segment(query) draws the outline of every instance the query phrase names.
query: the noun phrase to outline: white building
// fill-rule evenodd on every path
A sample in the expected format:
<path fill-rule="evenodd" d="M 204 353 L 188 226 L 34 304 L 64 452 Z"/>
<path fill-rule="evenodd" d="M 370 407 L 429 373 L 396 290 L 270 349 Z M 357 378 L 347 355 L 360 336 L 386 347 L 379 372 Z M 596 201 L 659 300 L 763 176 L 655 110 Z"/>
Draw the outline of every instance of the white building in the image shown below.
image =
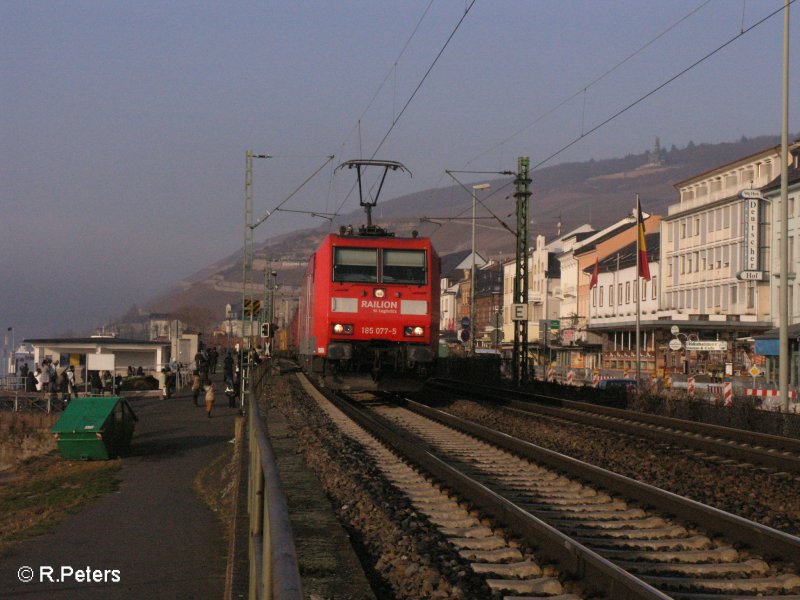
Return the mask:
<path fill-rule="evenodd" d="M 641 293 L 639 305 L 641 371 L 654 372 L 656 365 L 656 355 L 657 349 L 655 329 L 660 326 L 657 316 L 659 305 L 658 283 L 660 279 L 659 248 L 660 232 L 646 235 L 646 245 L 648 249 L 650 280 L 639 278 L 637 270 L 637 243 L 633 242 L 598 262 L 598 284 L 591 289 L 590 294 L 588 330 L 603 334 L 602 368 L 607 369 L 628 370 L 632 373 L 635 369 L 636 337 L 636 292 L 638 283 Z M 594 274 L 593 266 L 584 270 L 589 275 Z"/>
<path fill-rule="evenodd" d="M 453 338 L 461 328 L 461 319 L 464 317 L 460 295 L 461 283 L 471 270 L 472 266 L 472 250 L 464 250 L 459 252 L 452 253 L 441 257 L 440 290 L 440 336 Z M 475 256 L 476 270 L 486 265 L 486 260 L 476 251 Z"/>
<path fill-rule="evenodd" d="M 547 243 L 544 235 L 537 235 L 534 246 L 529 252 L 528 263 L 529 286 L 528 295 L 528 340 L 530 344 L 544 344 L 544 331 L 540 326 L 543 321 L 550 321 L 558 319 L 562 298 L 560 264 L 558 257 L 564 250 L 566 244 L 590 235 L 594 232 L 590 224 L 585 224 Z M 503 332 L 506 343 L 514 340 L 515 325 L 511 318 L 512 314 L 511 306 L 514 302 L 514 281 L 516 273 L 516 259 L 503 263 Z"/>
<path fill-rule="evenodd" d="M 800 254 L 800 171 L 798 164 L 800 160 L 800 151 L 795 151 L 789 172 L 788 205 L 788 266 L 790 286 L 788 292 L 788 303 L 789 325 L 794 324 L 800 320 L 800 292 L 798 288 L 800 284 L 797 277 Z M 780 271 L 781 213 L 781 186 L 780 171 L 775 174 L 776 179 L 761 190 L 764 197 L 772 206 L 773 223 L 771 239 L 772 255 L 771 269 L 773 276 L 770 281 L 771 285 L 771 313 L 773 317 L 773 323 L 776 327 L 780 325 L 779 295 L 780 287 L 779 275 Z"/>
<path fill-rule="evenodd" d="M 729 363 L 734 371 L 744 370 L 749 363 L 748 346 L 739 340 L 765 331 L 772 325 L 772 305 L 770 283 L 773 212 L 770 203 L 746 196 L 760 196 L 759 189 L 770 183 L 780 172 L 780 146 L 772 147 L 693 177 L 675 185 L 680 201 L 668 208 L 668 214 L 662 221 L 661 254 L 662 288 L 661 307 L 658 313 L 666 328 L 678 324 L 683 334 L 702 340 L 728 341 L 727 351 L 695 353 L 671 352 L 667 367 L 676 367 L 685 359 L 699 372 L 718 372 Z"/>

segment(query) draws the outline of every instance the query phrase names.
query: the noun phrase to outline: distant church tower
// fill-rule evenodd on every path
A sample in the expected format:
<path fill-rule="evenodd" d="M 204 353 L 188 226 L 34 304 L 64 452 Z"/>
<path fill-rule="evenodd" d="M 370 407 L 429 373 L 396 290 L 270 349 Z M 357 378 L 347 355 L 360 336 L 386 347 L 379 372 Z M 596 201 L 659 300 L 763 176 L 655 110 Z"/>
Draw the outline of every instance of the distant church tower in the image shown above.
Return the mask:
<path fill-rule="evenodd" d="M 663 152 L 660 143 L 659 137 L 656 137 L 653 149 L 648 152 L 648 166 L 659 167 L 664 165 Z"/>

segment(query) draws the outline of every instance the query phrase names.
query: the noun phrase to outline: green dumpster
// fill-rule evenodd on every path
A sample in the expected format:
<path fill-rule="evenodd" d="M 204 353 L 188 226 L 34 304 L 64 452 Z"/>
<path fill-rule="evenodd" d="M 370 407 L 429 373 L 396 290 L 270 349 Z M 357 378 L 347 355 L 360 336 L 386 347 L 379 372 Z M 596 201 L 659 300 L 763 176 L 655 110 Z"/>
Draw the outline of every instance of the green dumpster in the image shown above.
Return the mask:
<path fill-rule="evenodd" d="M 51 430 L 54 435 L 63 458 L 69 460 L 108 460 L 128 451 L 137 417 L 127 401 L 121 396 L 104 396 L 102 397 L 86 397 L 73 399 L 59 420 Z"/>

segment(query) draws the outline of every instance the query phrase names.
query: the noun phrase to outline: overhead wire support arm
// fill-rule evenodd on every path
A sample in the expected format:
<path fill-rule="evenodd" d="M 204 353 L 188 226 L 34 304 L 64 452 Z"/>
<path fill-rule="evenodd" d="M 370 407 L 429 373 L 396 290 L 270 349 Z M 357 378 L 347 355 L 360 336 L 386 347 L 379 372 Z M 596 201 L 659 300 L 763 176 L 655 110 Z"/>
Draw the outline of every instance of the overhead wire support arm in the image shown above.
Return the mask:
<path fill-rule="evenodd" d="M 331 221 L 337 216 L 333 213 L 327 213 L 311 211 L 280 208 L 275 211 L 303 214 L 307 214 L 313 217 L 318 217 L 326 219 Z"/>
<path fill-rule="evenodd" d="M 256 228 L 265 221 L 275 212 L 280 210 L 282 206 L 292 198 L 328 164 L 336 157 L 333 155 L 328 155 L 326 161 L 308 177 L 288 196 L 275 208 L 271 211 L 267 211 L 266 215 L 250 226 L 252 230 Z"/>
<path fill-rule="evenodd" d="M 517 176 L 517 174 L 511 171 L 467 171 L 447 170 L 446 168 L 445 173 L 449 176 L 463 189 L 469 194 L 473 193 L 461 182 L 452 173 L 485 174 L 510 175 Z M 516 238 L 517 232 L 513 230 L 499 217 L 484 204 L 484 202 L 476 198 L 479 204 L 507 231 Z"/>

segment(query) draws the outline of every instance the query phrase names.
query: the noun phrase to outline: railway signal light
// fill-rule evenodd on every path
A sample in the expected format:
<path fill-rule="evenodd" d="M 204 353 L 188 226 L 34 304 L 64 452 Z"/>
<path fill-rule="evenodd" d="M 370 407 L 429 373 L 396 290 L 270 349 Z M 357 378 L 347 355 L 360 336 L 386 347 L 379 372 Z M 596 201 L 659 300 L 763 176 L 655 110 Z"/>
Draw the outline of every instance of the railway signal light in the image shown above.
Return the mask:
<path fill-rule="evenodd" d="M 261 335 L 264 337 L 273 337 L 277 331 L 278 327 L 275 323 L 263 323 L 261 326 Z"/>

